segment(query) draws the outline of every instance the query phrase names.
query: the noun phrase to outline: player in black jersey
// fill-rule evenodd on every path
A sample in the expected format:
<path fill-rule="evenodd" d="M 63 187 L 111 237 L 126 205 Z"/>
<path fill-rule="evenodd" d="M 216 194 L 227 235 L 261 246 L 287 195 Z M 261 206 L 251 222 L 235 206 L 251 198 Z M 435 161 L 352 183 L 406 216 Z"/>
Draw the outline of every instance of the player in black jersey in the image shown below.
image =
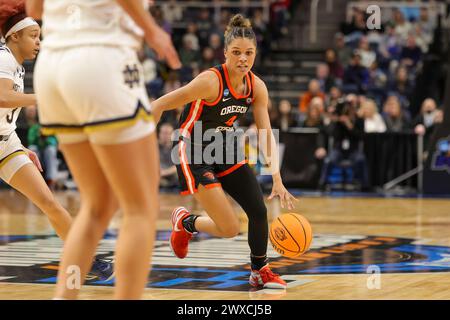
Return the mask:
<path fill-rule="evenodd" d="M 263 194 L 254 174 L 244 158 L 239 156 L 238 147 L 234 139 L 228 139 L 235 131 L 233 124 L 251 108 L 259 131 L 265 130 L 269 146 L 267 150 L 274 150 L 267 157 L 273 169 L 273 189 L 269 199 L 279 195 L 281 202 L 281 206 L 293 209 L 294 198 L 283 185 L 278 168 L 278 156 L 268 114 L 268 92 L 264 82 L 250 71 L 254 63 L 256 52 L 256 39 L 249 20 L 238 14 L 231 19 L 225 33 L 225 63 L 203 72 L 187 85 L 160 98 L 152 103 L 152 111 L 158 121 L 162 112 L 186 105 L 180 118 L 179 129 L 180 139 L 174 143 L 178 159 L 177 168 L 183 194 L 194 194 L 210 217 L 192 215 L 185 207 L 177 207 L 172 214 L 173 231 L 171 237 L 170 244 L 177 257 L 184 258 L 188 252 L 188 242 L 196 232 L 205 232 L 218 237 L 235 237 L 239 232 L 239 222 L 225 193 L 226 192 L 241 206 L 248 216 L 248 240 L 251 252 L 251 268 L 250 283 L 253 287 L 262 285 L 266 288 L 286 288 L 286 282 L 270 270 L 266 254 L 268 239 L 268 228 L 267 211 L 263 198 Z M 204 158 L 211 151 L 212 159 Z M 195 157 L 200 155 L 200 161 Z M 208 135 L 215 138 L 208 139 Z"/>

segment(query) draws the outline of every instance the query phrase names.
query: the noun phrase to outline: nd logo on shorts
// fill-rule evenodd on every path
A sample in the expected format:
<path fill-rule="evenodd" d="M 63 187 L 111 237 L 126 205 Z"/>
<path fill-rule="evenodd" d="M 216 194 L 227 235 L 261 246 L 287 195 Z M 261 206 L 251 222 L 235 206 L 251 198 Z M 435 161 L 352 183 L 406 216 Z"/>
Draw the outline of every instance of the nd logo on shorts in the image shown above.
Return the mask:
<path fill-rule="evenodd" d="M 137 63 L 132 65 L 126 65 L 124 70 L 123 71 L 124 79 L 124 83 L 130 87 L 130 89 L 133 89 L 135 85 L 139 87 L 140 79 L 140 75 Z"/>

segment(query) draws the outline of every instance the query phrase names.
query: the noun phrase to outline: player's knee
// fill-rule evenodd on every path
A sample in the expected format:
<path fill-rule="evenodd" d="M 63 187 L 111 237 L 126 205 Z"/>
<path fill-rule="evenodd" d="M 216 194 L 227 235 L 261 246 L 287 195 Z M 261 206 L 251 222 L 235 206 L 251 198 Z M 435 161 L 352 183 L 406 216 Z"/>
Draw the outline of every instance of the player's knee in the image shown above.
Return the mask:
<path fill-rule="evenodd" d="M 255 215 L 256 219 L 261 220 L 267 221 L 267 208 L 265 206 L 261 206 L 261 207 L 256 209 L 256 213 Z"/>
<path fill-rule="evenodd" d="M 96 219 L 101 220 L 112 215 L 117 209 L 113 204 L 114 202 L 114 198 L 99 198 L 97 199 L 87 199 L 82 202 L 82 212 L 86 212 L 92 219 Z"/>
<path fill-rule="evenodd" d="M 267 208 L 264 206 L 266 205 L 255 206 L 252 210 L 249 210 L 246 212 L 249 220 L 251 222 L 257 221 L 255 222 L 263 222 L 267 221 Z"/>

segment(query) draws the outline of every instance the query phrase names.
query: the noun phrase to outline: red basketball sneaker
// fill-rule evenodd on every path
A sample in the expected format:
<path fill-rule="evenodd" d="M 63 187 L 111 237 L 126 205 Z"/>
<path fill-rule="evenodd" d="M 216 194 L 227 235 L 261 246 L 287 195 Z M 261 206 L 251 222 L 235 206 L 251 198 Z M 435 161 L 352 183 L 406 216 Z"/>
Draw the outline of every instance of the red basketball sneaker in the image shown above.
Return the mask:
<path fill-rule="evenodd" d="M 271 289 L 286 289 L 287 285 L 285 281 L 281 278 L 279 274 L 273 273 L 268 264 L 267 265 L 258 270 L 252 270 L 249 280 L 250 285 L 255 287 L 259 286 L 263 286 L 264 288 Z"/>
<path fill-rule="evenodd" d="M 183 219 L 184 219 L 190 215 L 189 211 L 183 207 L 178 207 L 173 210 L 172 215 L 172 222 L 173 230 L 171 234 L 170 243 L 171 248 L 174 253 L 177 257 L 182 259 L 185 258 L 188 252 L 188 244 L 190 239 L 192 238 L 192 234 L 185 230 L 182 223 Z"/>

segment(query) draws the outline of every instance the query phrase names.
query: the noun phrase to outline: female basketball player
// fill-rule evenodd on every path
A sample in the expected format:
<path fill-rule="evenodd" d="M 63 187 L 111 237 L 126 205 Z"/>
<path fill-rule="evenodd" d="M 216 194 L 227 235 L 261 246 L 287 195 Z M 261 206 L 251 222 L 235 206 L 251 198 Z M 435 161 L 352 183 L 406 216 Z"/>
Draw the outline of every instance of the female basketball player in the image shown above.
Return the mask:
<path fill-rule="evenodd" d="M 16 127 L 16 121 L 23 106 L 28 106 L 36 104 L 36 95 L 24 93 L 24 77 L 25 71 L 22 65 L 25 60 L 35 59 L 40 47 L 40 26 L 32 19 L 25 15 L 25 2 L 9 1 L 3 1 L 0 7 L 0 22 L 1 34 L 5 37 L 6 45 L 0 48 L 0 178 L 27 197 L 47 215 L 58 236 L 63 240 L 67 238 L 72 221 L 71 215 L 57 202 L 39 171 L 42 171 L 41 165 L 35 153 L 23 147 L 20 140 L 15 131 Z M 91 272 L 103 279 L 110 277 L 113 272 L 112 266 L 106 260 L 96 259 Z"/>
<path fill-rule="evenodd" d="M 79 187 L 82 200 L 82 206 L 66 241 L 57 283 L 56 298 L 73 299 L 78 295 L 79 286 L 66 286 L 68 278 L 78 275 L 83 280 L 88 270 L 96 247 L 110 221 L 117 200 L 123 212 L 123 218 L 117 243 L 115 261 L 116 288 L 115 299 L 137 299 L 141 297 L 148 278 L 155 231 L 155 220 L 158 212 L 159 160 L 153 122 L 143 81 L 142 72 L 136 52 L 142 45 L 142 35 L 161 58 L 165 57 L 172 68 L 181 66 L 168 34 L 158 27 L 145 7 L 146 0 L 44 0 L 30 0 L 28 10 L 35 17 L 42 13 L 44 39 L 35 70 L 35 88 L 38 100 L 40 120 L 45 131 L 56 134 L 70 169 Z"/>
<path fill-rule="evenodd" d="M 36 154 L 23 147 L 15 131 L 16 127 L 16 121 L 22 107 L 36 104 L 36 98 L 34 94 L 24 94 L 24 77 L 25 71 L 22 65 L 24 60 L 36 58 L 40 44 L 40 27 L 34 20 L 26 16 L 24 2 L 20 7 L 16 3 L 9 5 L 5 2 L 1 7 L 1 32 L 5 39 L 6 45 L 0 48 L 0 178 L 27 197 L 46 214 L 59 237 L 65 240 L 70 229 L 71 218 L 67 211 L 58 204 L 45 182 L 41 174 L 42 169 Z"/>
<path fill-rule="evenodd" d="M 243 208 L 249 218 L 248 239 L 251 251 L 251 269 L 250 284 L 254 286 L 263 285 L 267 288 L 285 288 L 286 284 L 279 275 L 273 273 L 269 268 L 266 253 L 268 238 L 268 229 L 267 212 L 260 187 L 250 167 L 243 161 L 235 160 L 228 164 L 218 158 L 219 152 L 215 154 L 214 164 L 210 164 L 206 162 L 191 164 L 188 159 L 192 154 L 186 150 L 194 150 L 196 145 L 202 145 L 204 153 L 211 143 L 197 139 L 197 124 L 199 129 L 225 133 L 233 130 L 233 123 L 245 114 L 251 105 L 258 130 L 265 130 L 269 144 L 268 150 L 276 149 L 268 114 L 268 92 L 264 82 L 250 71 L 254 63 L 256 52 L 256 39 L 249 20 L 238 14 L 231 19 L 225 33 L 225 63 L 201 74 L 187 85 L 164 96 L 152 103 L 154 114 L 158 120 L 162 111 L 176 108 L 188 103 L 183 112 L 180 121 L 181 136 L 177 144 L 181 164 L 177 166 L 180 182 L 183 189 L 182 194 L 194 194 L 210 217 L 201 217 L 190 214 L 188 210 L 182 207 L 176 208 L 172 215 L 173 230 L 170 241 L 174 253 L 180 258 L 184 258 L 188 251 L 188 242 L 195 232 L 204 232 L 221 237 L 235 237 L 239 231 L 239 222 L 226 196 L 224 190 Z M 270 159 L 276 171 L 273 175 L 273 189 L 269 199 L 279 195 L 282 207 L 293 208 L 293 197 L 283 186 L 277 165 L 278 153 L 273 151 Z M 235 153 L 237 149 L 236 143 L 223 142 L 223 154 Z"/>

